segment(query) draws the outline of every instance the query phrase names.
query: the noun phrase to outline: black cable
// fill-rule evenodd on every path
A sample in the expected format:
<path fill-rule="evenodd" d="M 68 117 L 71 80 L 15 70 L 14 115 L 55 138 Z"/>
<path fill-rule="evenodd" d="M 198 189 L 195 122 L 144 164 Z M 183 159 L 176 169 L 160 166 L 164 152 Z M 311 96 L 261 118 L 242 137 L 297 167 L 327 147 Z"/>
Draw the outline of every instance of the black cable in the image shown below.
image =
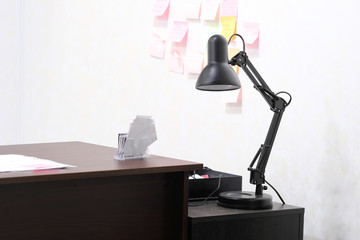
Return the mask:
<path fill-rule="evenodd" d="M 291 94 L 285 91 L 281 91 L 277 93 L 276 92 L 276 96 L 282 93 L 283 93 L 289 96 L 289 100 L 286 104 L 287 107 L 291 102 L 292 101 L 292 97 Z"/>
<path fill-rule="evenodd" d="M 221 179 L 222 175 L 219 175 L 219 179 L 217 188 L 206 198 L 201 202 L 199 203 L 189 203 L 188 206 L 191 207 L 195 207 L 203 205 L 204 203 L 208 201 L 208 200 L 216 191 L 220 189 L 221 183 Z"/>
<path fill-rule="evenodd" d="M 236 36 L 240 37 L 243 43 L 243 50 L 245 53 L 245 42 L 242 36 L 236 33 L 234 34 L 230 37 L 228 41 L 228 46 L 230 44 L 231 40 L 233 37 L 234 36 Z"/>
<path fill-rule="evenodd" d="M 279 193 L 269 182 L 264 179 L 267 184 L 275 191 L 278 197 L 279 197 L 283 204 L 285 204 L 284 200 L 283 199 Z"/>

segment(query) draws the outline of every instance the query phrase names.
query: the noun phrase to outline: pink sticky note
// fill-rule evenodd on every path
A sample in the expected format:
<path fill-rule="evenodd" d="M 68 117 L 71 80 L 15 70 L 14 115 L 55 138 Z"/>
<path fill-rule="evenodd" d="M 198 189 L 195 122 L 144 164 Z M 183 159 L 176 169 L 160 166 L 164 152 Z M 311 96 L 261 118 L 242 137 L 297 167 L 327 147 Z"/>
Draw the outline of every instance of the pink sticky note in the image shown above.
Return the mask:
<path fill-rule="evenodd" d="M 185 2 L 184 13 L 185 17 L 191 19 L 199 19 L 200 17 L 201 4 L 201 0 L 188 0 Z"/>
<path fill-rule="evenodd" d="M 201 15 L 201 19 L 208 20 L 216 20 L 216 19 L 218 15 L 219 7 L 220 3 L 219 0 L 204 0 L 202 6 Z"/>
<path fill-rule="evenodd" d="M 251 45 L 256 45 L 259 39 L 259 25 L 258 23 L 244 22 L 243 25 L 243 27 L 240 32 L 244 39 L 246 44 Z"/>
<path fill-rule="evenodd" d="M 163 59 L 165 54 L 165 44 L 166 42 L 160 38 L 160 36 L 156 34 L 153 34 L 150 40 L 149 49 L 150 55 L 158 58 Z"/>
<path fill-rule="evenodd" d="M 169 69 L 170 71 L 183 74 L 184 72 L 184 64 L 183 60 L 181 56 L 177 50 L 172 49 L 171 52 L 171 54 L 169 60 Z"/>
<path fill-rule="evenodd" d="M 171 41 L 179 43 L 186 41 L 186 39 L 188 31 L 188 22 L 180 21 L 174 21 L 173 27 L 172 28 L 170 37 Z"/>
<path fill-rule="evenodd" d="M 200 74 L 203 68 L 204 59 L 204 55 L 202 52 L 194 50 L 188 50 L 186 60 L 185 66 L 188 73 L 196 74 Z"/>
<path fill-rule="evenodd" d="M 169 11 L 170 1 L 171 0 L 156 0 L 153 6 L 153 10 L 152 12 L 154 16 L 161 17 L 165 15 Z"/>
<path fill-rule="evenodd" d="M 236 16 L 237 18 L 238 12 L 238 0 L 222 0 L 221 7 L 220 16 Z"/>

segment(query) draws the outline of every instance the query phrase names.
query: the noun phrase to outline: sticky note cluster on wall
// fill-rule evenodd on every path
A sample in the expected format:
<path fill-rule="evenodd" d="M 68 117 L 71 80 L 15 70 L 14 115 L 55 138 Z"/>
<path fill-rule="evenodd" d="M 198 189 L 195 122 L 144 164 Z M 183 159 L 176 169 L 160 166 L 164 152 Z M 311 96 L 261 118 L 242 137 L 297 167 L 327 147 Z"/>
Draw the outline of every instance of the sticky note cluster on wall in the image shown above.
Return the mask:
<path fill-rule="evenodd" d="M 222 34 L 227 40 L 232 35 L 237 32 L 243 35 L 247 45 L 258 46 L 259 38 L 259 23 L 248 23 L 244 22 L 242 25 L 238 25 L 238 0 L 185 0 L 181 1 L 161 0 L 154 0 L 154 5 L 152 11 L 155 21 L 159 23 L 153 26 L 154 30 L 149 43 L 149 51 L 151 56 L 160 59 L 165 59 L 168 63 L 169 71 L 182 74 L 200 74 L 204 66 L 206 51 L 206 45 L 208 38 L 215 34 Z M 241 49 L 229 47 L 229 56 L 237 53 Z M 234 68 L 238 72 L 239 68 Z"/>

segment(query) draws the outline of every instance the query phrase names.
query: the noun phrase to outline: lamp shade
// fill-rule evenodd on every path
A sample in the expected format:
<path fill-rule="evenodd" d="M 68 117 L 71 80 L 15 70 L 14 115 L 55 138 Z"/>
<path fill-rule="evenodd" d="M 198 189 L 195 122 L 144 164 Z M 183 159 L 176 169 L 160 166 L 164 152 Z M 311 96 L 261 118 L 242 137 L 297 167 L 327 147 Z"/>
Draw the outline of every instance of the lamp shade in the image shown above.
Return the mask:
<path fill-rule="evenodd" d="M 209 91 L 225 91 L 239 89 L 241 86 L 239 79 L 237 75 L 228 62 L 228 51 L 227 40 L 221 35 L 213 35 L 208 41 L 208 64 L 203 70 L 199 76 L 196 85 L 196 89 L 200 90 Z"/>

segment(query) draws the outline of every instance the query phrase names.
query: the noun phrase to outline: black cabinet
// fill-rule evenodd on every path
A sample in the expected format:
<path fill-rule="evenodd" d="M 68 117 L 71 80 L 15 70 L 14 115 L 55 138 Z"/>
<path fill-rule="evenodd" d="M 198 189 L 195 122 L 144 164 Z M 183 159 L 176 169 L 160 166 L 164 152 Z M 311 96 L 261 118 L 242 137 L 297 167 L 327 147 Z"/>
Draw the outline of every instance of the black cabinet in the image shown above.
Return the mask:
<path fill-rule="evenodd" d="M 275 202 L 272 209 L 264 210 L 245 210 L 225 208 L 217 205 L 216 201 L 209 201 L 203 205 L 195 207 L 189 207 L 188 216 L 188 239 L 191 240 L 303 240 L 303 230 L 304 208 L 276 203 Z"/>

